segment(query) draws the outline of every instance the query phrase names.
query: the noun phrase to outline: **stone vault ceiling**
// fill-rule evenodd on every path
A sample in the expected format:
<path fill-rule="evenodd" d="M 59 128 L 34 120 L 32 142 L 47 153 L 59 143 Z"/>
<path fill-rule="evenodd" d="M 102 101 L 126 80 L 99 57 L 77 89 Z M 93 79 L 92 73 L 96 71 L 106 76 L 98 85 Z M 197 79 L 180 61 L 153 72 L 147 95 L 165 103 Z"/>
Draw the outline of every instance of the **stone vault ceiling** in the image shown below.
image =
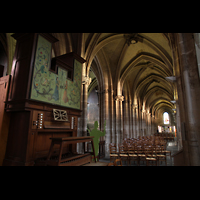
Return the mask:
<path fill-rule="evenodd" d="M 173 104 L 169 102 L 174 98 L 174 91 L 172 83 L 166 81 L 165 77 L 172 76 L 173 74 L 173 62 L 169 39 L 167 33 L 79 33 L 82 38 L 82 44 L 80 44 L 80 36 L 78 40 L 78 33 L 53 33 L 53 35 L 59 39 L 59 43 L 55 44 L 58 46 L 62 43 L 59 48 L 55 48 L 55 54 L 60 54 L 61 55 L 67 52 L 74 51 L 78 51 L 78 46 L 82 45 L 82 55 L 87 62 L 86 67 L 86 75 L 89 75 L 90 65 L 98 79 L 100 71 L 97 66 L 100 65 L 105 73 L 109 74 L 110 83 L 114 91 L 114 95 L 124 95 L 126 100 L 131 100 L 133 104 L 140 106 L 143 109 L 147 110 L 153 114 L 158 109 L 166 110 L 173 109 Z M 104 56 L 107 64 L 103 63 L 102 58 L 102 53 Z"/>
<path fill-rule="evenodd" d="M 134 104 L 140 104 L 141 109 L 145 109 L 149 111 L 149 112 L 153 112 L 157 109 L 170 110 L 174 105 L 169 101 L 173 99 L 174 90 L 173 89 L 172 84 L 165 80 L 165 77 L 172 76 L 173 74 L 172 59 L 172 55 L 168 38 L 167 34 L 161 33 L 137 33 L 136 40 L 138 37 L 138 42 L 134 44 L 127 44 L 127 38 L 135 34 L 117 33 L 102 33 L 98 39 L 97 46 L 102 46 L 96 54 L 97 58 L 100 51 L 103 51 L 108 61 L 113 83 L 115 89 L 119 80 L 120 80 L 122 89 L 126 99 L 128 98 L 132 100 Z M 131 95 L 131 98 L 125 95 Z M 87 36 L 90 37 L 89 33 Z"/>

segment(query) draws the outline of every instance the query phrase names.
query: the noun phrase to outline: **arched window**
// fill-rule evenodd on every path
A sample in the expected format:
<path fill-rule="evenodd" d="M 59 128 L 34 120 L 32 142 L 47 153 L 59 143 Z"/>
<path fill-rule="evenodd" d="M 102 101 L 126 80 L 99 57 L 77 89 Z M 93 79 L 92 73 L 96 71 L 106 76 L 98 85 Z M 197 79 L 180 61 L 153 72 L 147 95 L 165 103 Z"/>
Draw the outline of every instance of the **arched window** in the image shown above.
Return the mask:
<path fill-rule="evenodd" d="M 163 113 L 163 118 L 164 124 L 169 124 L 169 114 L 166 112 Z"/>

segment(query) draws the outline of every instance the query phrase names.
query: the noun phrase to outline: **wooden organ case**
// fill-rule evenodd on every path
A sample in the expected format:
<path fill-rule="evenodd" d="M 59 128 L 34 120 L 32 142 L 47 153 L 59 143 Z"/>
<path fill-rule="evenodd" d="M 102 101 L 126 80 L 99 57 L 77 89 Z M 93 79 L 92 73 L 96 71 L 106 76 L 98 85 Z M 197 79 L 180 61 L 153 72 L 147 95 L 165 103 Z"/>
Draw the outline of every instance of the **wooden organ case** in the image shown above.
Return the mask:
<path fill-rule="evenodd" d="M 17 33 L 12 35 L 17 41 L 16 49 L 13 61 L 8 99 L 6 103 L 6 112 L 10 112 L 10 121 L 7 145 L 5 157 L 2 165 L 16 165 L 31 166 L 35 165 L 35 161 L 40 158 L 47 156 L 50 148 L 51 142 L 50 138 L 61 137 L 77 137 L 77 125 L 78 119 L 81 115 L 81 107 L 77 108 L 78 103 L 72 107 L 57 103 L 51 103 L 51 101 L 57 102 L 63 99 L 64 102 L 70 101 L 67 96 L 63 85 L 61 88 L 61 81 L 65 82 L 63 77 L 54 74 L 62 73 L 66 75 L 68 80 L 73 81 L 69 83 L 79 84 L 81 80 L 77 80 L 74 75 L 74 64 L 75 60 L 79 62 L 82 70 L 82 64 L 86 61 L 74 52 L 70 53 L 51 59 L 51 54 L 49 60 L 44 55 L 45 47 L 45 43 L 40 46 L 42 47 L 37 49 L 38 39 L 39 37 L 48 42 L 47 44 L 52 48 L 52 44 L 58 41 L 56 38 L 49 34 L 45 33 Z M 37 87 L 41 81 L 41 86 L 48 83 L 50 85 L 53 80 L 55 83 L 55 91 L 49 90 L 51 93 L 47 91 L 47 86 L 40 91 Z M 63 153 L 70 152 L 76 152 L 76 144 L 66 144 L 63 148 Z M 58 154 L 59 146 L 55 144 L 53 154 Z M 41 61 L 40 69 L 37 71 L 34 66 Z M 63 97 L 59 96 L 58 87 L 62 89 Z M 36 77 L 39 70 L 41 76 Z M 42 75 L 44 78 L 37 82 Z M 75 93 L 74 90 L 69 91 L 65 90 L 68 92 Z M 77 74 L 82 78 L 82 73 Z M 36 90 L 35 95 L 33 92 L 33 88 Z M 57 111 L 57 121 L 55 117 L 56 113 Z M 49 101 L 45 102 L 45 97 Z M 66 82 L 66 90 L 67 88 L 67 80 Z M 37 100 L 41 95 L 41 99 Z M 38 50 L 38 56 L 36 54 Z M 41 57 L 36 57 L 41 55 Z M 56 78 L 51 78 L 55 76 Z"/>

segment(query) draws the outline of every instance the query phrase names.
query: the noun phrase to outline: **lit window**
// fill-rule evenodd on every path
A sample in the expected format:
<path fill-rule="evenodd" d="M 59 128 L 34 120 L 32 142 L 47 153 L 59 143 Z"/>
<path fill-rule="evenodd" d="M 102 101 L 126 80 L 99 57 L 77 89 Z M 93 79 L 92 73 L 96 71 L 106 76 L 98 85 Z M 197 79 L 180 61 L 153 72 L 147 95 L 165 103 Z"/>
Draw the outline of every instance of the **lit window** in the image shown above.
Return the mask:
<path fill-rule="evenodd" d="M 162 131 L 162 127 L 160 126 L 158 126 L 158 132 L 161 133 Z"/>
<path fill-rule="evenodd" d="M 164 124 L 169 124 L 169 114 L 166 112 L 164 112 L 163 115 Z"/>

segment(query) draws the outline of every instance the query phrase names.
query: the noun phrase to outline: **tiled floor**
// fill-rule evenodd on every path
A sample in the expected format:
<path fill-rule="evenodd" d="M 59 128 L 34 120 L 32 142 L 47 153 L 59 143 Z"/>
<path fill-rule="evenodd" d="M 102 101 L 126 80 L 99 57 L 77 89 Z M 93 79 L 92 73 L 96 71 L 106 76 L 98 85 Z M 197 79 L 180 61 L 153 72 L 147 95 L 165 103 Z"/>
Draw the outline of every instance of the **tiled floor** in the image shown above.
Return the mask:
<path fill-rule="evenodd" d="M 172 155 L 178 151 L 178 146 L 176 140 L 172 142 L 168 142 L 167 145 L 167 150 L 171 151 L 171 155 Z M 172 156 L 171 159 L 168 155 L 167 158 L 167 166 L 174 166 L 174 159 Z M 103 162 L 110 163 L 110 159 L 101 159 L 98 161 Z M 140 166 L 146 166 L 145 160 L 144 162 L 140 162 Z M 162 162 L 158 165 L 161 166 L 166 166 L 165 163 L 166 162 Z M 122 161 L 123 166 L 127 166 L 127 162 L 126 161 Z M 131 164 L 131 166 L 137 166 L 137 164 L 136 163 L 132 161 Z"/>

